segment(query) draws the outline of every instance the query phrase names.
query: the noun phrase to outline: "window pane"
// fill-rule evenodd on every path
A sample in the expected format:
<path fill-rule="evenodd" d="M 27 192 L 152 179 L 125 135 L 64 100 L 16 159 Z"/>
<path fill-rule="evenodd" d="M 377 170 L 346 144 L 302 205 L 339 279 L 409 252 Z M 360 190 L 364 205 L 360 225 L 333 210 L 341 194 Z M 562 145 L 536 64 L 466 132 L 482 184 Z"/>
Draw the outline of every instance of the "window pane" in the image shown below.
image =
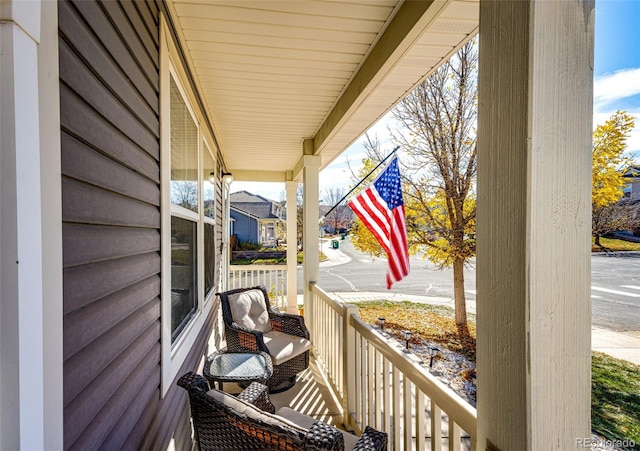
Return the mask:
<path fill-rule="evenodd" d="M 205 296 L 215 288 L 215 230 L 214 225 L 205 222 L 204 227 L 204 259 L 205 275 L 204 273 L 205 281 L 204 280 L 205 287 Z"/>
<path fill-rule="evenodd" d="M 172 344 L 197 310 L 197 269 L 196 258 L 197 240 L 196 236 L 197 228 L 195 222 L 172 216 L 171 221 L 171 318 Z"/>
<path fill-rule="evenodd" d="M 196 212 L 198 211 L 198 178 L 197 127 L 173 78 L 170 79 L 170 117 L 171 139 L 171 203 L 184 207 Z"/>
<path fill-rule="evenodd" d="M 205 146 L 203 154 L 203 185 L 202 189 L 203 207 L 204 208 L 203 213 L 205 217 L 215 218 L 215 172 L 214 161 L 207 147 Z"/>

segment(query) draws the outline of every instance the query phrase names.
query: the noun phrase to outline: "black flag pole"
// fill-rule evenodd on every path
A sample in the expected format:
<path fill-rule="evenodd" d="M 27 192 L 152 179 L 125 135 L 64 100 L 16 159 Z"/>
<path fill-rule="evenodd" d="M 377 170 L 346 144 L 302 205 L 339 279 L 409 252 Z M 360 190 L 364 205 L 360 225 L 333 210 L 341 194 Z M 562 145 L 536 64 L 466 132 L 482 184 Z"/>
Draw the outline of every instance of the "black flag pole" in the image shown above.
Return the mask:
<path fill-rule="evenodd" d="M 399 150 L 400 146 L 397 146 L 382 160 L 365 176 L 346 194 L 326 213 L 319 219 L 319 223 L 322 223 L 326 217 L 346 199 L 351 193 L 367 179 L 383 164 L 392 156 Z"/>

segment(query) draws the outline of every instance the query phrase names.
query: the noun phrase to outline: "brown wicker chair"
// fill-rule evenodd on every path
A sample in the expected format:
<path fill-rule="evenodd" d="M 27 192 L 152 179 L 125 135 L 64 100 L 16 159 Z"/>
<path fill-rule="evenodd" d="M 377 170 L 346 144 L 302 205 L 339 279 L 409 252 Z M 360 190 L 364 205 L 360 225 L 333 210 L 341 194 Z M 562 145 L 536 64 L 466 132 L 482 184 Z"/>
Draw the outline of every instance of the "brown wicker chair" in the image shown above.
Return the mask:
<path fill-rule="evenodd" d="M 189 395 L 195 440 L 200 451 L 273 450 L 337 450 L 377 451 L 387 449 L 387 434 L 368 427 L 360 438 L 349 433 L 340 431 L 332 426 L 285 407 L 272 414 L 262 411 L 256 405 L 268 403 L 268 389 L 264 385 L 254 382 L 236 398 L 228 394 L 215 389 L 209 390 L 206 380 L 198 374 L 191 372 L 179 378 L 178 385 L 186 389 Z"/>
<path fill-rule="evenodd" d="M 236 289 L 218 294 L 221 301 L 227 346 L 227 350 L 232 352 L 261 351 L 270 355 L 273 363 L 274 369 L 273 375 L 267 384 L 273 394 L 291 388 L 295 383 L 296 375 L 309 366 L 309 351 L 311 347 L 308 331 L 301 316 L 277 312 L 272 309 L 269 302 L 269 296 L 264 286 Z"/>

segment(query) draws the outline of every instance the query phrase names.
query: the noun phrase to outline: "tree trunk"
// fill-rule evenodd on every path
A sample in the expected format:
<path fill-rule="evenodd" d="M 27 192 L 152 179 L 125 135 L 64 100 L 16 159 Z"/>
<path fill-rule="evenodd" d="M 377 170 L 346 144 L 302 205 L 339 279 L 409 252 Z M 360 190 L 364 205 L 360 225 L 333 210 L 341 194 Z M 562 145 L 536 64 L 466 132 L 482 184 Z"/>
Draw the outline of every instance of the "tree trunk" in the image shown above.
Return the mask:
<path fill-rule="evenodd" d="M 599 247 L 602 247 L 600 243 L 600 236 L 601 235 L 597 234 L 596 233 L 595 238 L 594 244 Z"/>
<path fill-rule="evenodd" d="M 467 326 L 466 303 L 464 287 L 464 260 L 454 260 L 453 266 L 454 274 L 454 290 L 455 312 L 455 320 L 459 330 L 463 329 L 468 331 Z"/>

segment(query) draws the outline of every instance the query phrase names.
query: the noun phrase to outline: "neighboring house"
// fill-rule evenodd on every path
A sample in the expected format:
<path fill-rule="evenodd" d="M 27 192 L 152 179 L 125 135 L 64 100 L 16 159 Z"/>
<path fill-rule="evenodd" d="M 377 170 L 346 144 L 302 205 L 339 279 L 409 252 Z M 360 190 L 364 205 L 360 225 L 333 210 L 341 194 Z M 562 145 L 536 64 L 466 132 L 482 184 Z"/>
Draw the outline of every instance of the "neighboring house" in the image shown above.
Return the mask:
<path fill-rule="evenodd" d="M 623 177 L 626 184 L 624 190 L 626 197 L 633 199 L 640 199 L 640 166 L 629 166 L 624 172 Z"/>
<path fill-rule="evenodd" d="M 238 241 L 244 242 L 255 243 L 267 247 L 276 245 L 277 239 L 279 239 L 278 232 L 285 220 L 285 208 L 281 203 L 267 199 L 261 196 L 250 193 L 246 191 L 241 191 L 230 194 L 230 216 L 235 221 L 234 226 L 234 232 Z"/>
<path fill-rule="evenodd" d="M 230 206 L 230 214 L 232 221 L 231 235 L 235 237 L 236 246 L 239 242 L 256 243 L 256 244 L 260 242 L 259 226 L 259 218 L 247 212 L 241 210 L 234 206 Z"/>
<path fill-rule="evenodd" d="M 333 234 L 349 228 L 354 220 L 354 213 L 348 205 L 338 205 L 328 214 L 327 214 L 333 206 L 325 205 L 320 205 L 319 209 L 320 217 L 324 218 L 320 226 L 328 233 Z"/>

